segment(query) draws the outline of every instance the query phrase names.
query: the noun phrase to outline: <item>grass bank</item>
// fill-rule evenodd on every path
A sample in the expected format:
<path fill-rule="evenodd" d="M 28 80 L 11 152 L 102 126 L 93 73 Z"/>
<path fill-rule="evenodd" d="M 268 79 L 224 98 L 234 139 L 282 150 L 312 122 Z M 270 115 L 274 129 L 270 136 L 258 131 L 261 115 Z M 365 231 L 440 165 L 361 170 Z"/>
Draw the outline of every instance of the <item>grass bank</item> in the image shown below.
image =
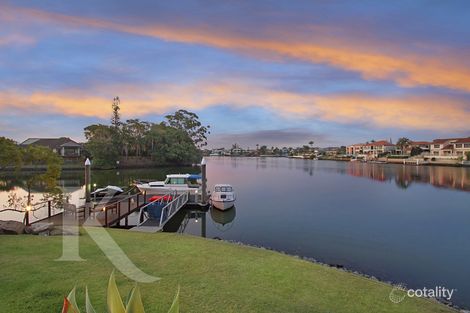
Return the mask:
<path fill-rule="evenodd" d="M 154 234 L 135 233 L 123 230 L 109 230 L 111 235 L 134 263 L 145 272 L 163 278 L 156 283 L 140 285 L 147 312 L 167 312 L 179 284 L 181 288 L 180 299 L 182 312 L 192 313 L 227 312 L 302 312 L 322 312 L 399 312 L 415 313 L 453 312 L 446 307 L 431 301 L 407 298 L 399 304 L 394 304 L 389 300 L 390 286 L 358 276 L 270 251 L 195 237 L 164 233 Z M 77 284 L 79 305 L 84 304 L 84 289 L 87 284 L 96 312 L 105 312 L 105 296 L 107 281 L 113 267 L 88 235 L 80 235 L 80 254 L 87 261 L 79 262 L 58 262 L 54 260 L 61 256 L 62 241 L 60 237 L 20 236 L 0 236 L 0 301 L 3 312 L 59 312 L 64 295 Z M 124 298 L 132 286 L 132 282 L 117 272 L 117 283 Z"/>

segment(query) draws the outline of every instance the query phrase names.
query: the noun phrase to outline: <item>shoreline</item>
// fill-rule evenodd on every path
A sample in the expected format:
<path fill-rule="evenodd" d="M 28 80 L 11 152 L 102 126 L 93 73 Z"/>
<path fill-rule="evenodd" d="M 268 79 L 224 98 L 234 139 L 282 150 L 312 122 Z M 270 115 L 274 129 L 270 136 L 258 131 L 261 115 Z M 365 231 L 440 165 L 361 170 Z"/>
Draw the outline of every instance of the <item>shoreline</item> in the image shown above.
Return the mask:
<path fill-rule="evenodd" d="M 368 161 L 366 162 L 356 161 L 360 163 L 373 164 L 390 164 L 410 166 L 429 166 L 433 167 L 436 166 L 460 168 L 470 168 L 470 163 L 465 164 L 459 163 L 452 163 L 435 161 L 423 163 L 415 164 L 411 162 L 403 162 L 404 159 L 388 159 L 390 160 L 378 161 Z M 140 169 L 160 168 L 173 167 L 179 168 L 186 167 L 195 167 L 195 163 L 189 164 L 128 164 L 111 167 L 92 167 L 92 170 L 97 171 L 117 170 Z M 318 158 L 320 159 L 297 158 L 278 156 L 265 156 L 255 157 L 233 156 L 218 156 L 217 158 L 221 157 L 234 158 L 285 158 L 302 160 L 321 161 L 350 162 L 352 161 L 350 159 L 340 158 Z M 19 170 L 25 172 L 36 172 L 45 171 L 48 167 L 45 165 L 36 165 L 34 166 L 24 166 Z M 69 164 L 65 163 L 62 167 L 61 171 L 79 171 L 84 170 L 84 165 L 80 164 Z M 6 167 L 0 169 L 0 173 L 13 173 L 17 171 L 14 167 Z"/>
<path fill-rule="evenodd" d="M 328 263 L 320 261 L 312 257 L 308 257 L 289 253 L 282 250 L 278 250 L 273 248 L 251 244 L 250 244 L 235 240 L 226 240 L 218 237 L 212 238 L 206 238 L 200 237 L 204 239 L 216 240 L 245 247 L 255 248 L 258 249 L 275 252 L 283 255 L 306 261 L 314 264 L 331 268 L 350 274 L 370 280 L 378 282 L 386 285 L 390 287 L 398 287 L 407 286 L 402 282 L 395 282 L 388 280 L 384 280 L 378 277 L 366 273 L 361 271 L 351 269 L 341 264 Z M 456 310 L 456 312 L 467 312 L 470 308 L 458 306 L 451 301 L 445 299 L 439 298 L 430 298 L 424 297 L 421 299 L 424 299 L 437 302 L 451 309 Z"/>

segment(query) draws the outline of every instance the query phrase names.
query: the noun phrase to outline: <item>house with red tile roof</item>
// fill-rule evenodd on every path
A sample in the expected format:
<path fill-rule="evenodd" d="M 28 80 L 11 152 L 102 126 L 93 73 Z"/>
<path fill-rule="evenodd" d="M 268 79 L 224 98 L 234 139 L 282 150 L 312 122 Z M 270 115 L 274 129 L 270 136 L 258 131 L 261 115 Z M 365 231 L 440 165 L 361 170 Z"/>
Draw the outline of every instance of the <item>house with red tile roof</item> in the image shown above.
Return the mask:
<path fill-rule="evenodd" d="M 363 144 L 356 144 L 348 146 L 346 150 L 348 154 L 356 156 L 373 157 L 375 158 L 382 154 L 386 153 L 390 153 L 396 150 L 396 147 L 397 146 L 386 140 L 367 142 Z"/>
<path fill-rule="evenodd" d="M 470 136 L 465 138 L 454 138 L 436 139 L 432 142 L 430 151 L 430 155 L 437 157 L 441 156 L 446 157 L 464 157 L 466 152 L 470 152 Z"/>

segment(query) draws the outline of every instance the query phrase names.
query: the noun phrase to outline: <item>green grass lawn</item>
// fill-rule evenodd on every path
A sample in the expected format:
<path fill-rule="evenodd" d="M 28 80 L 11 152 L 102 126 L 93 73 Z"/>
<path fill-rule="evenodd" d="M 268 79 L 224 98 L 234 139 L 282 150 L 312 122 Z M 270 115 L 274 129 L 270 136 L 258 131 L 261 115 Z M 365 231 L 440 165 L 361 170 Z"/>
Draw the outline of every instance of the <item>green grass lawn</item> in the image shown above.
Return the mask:
<path fill-rule="evenodd" d="M 163 278 L 158 282 L 140 285 L 146 312 L 167 312 L 179 285 L 181 289 L 180 296 L 181 312 L 191 313 L 228 312 L 265 312 L 300 313 L 313 312 L 329 313 L 338 312 L 401 312 L 414 313 L 453 312 L 444 306 L 428 300 L 407 298 L 397 305 L 389 300 L 390 286 L 338 270 L 315 264 L 274 252 L 196 237 L 164 233 L 153 234 L 137 233 L 121 230 L 109 230 L 111 234 L 132 261 L 145 272 Z M 87 260 L 83 262 L 55 262 L 61 255 L 62 237 L 20 236 L 0 236 L 0 311 L 9 313 L 26 312 L 59 312 L 64 297 L 77 284 L 78 305 L 84 305 L 84 289 L 87 284 L 96 312 L 106 312 L 106 290 L 108 277 L 113 269 L 112 265 L 85 232 L 80 238 L 80 255 Z M 131 281 L 116 271 L 117 282 L 124 299 L 133 285 Z"/>

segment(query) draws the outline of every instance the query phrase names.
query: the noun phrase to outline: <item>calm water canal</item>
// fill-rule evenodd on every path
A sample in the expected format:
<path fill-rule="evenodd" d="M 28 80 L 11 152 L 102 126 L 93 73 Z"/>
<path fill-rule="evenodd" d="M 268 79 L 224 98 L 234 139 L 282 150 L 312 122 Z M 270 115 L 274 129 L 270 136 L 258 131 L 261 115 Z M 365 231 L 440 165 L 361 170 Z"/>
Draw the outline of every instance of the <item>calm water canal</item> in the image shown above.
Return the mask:
<path fill-rule="evenodd" d="M 316 161 L 279 158 L 208 158 L 208 182 L 211 187 L 216 183 L 228 183 L 233 185 L 237 193 L 236 209 L 225 213 L 208 211 L 205 218 L 200 214 L 192 214 L 180 229 L 187 233 L 199 235 L 203 232 L 210 238 L 217 237 L 271 248 L 293 254 L 314 258 L 323 262 L 337 264 L 387 280 L 404 283 L 410 288 L 432 288 L 439 286 L 457 290 L 452 300 L 457 304 L 470 308 L 470 271 L 468 265 L 470 257 L 470 168 L 422 167 L 351 162 Z M 108 184 L 123 185 L 136 178 L 163 179 L 166 173 L 197 172 L 197 168 L 172 169 L 104 171 L 93 173 L 93 179 L 100 187 Z M 61 182 L 78 199 L 82 191 L 83 178 L 81 173 L 65 172 Z M 13 180 L 4 183 L 4 189 L 21 184 Z M 7 192 L 3 191 L 0 195 L 0 201 L 5 201 Z"/>

